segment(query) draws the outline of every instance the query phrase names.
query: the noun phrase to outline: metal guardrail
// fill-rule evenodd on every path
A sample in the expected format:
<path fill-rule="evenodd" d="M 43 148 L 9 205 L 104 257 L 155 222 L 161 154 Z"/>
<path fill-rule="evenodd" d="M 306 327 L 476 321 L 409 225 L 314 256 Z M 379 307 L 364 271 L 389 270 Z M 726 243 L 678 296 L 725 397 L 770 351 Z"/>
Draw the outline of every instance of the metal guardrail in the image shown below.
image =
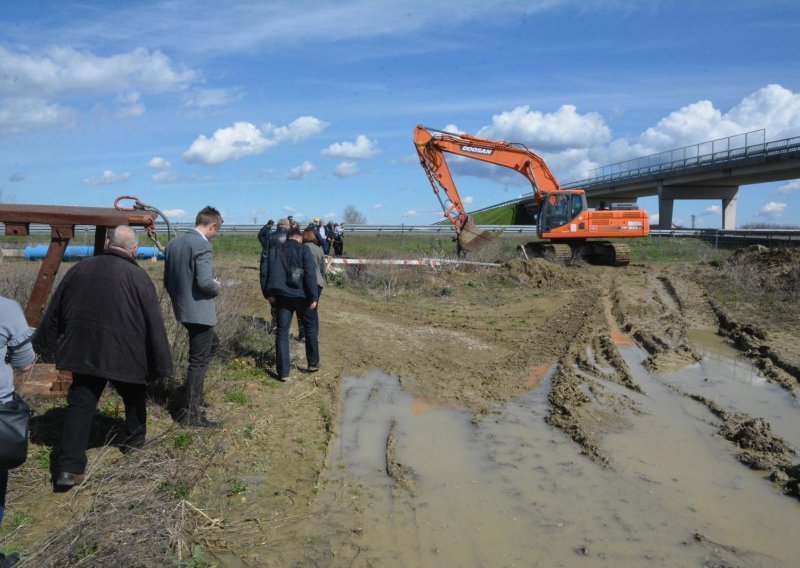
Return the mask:
<path fill-rule="evenodd" d="M 672 229 L 668 230 L 652 229 L 649 234 L 653 237 L 688 237 L 707 238 L 771 241 L 788 241 L 800 244 L 800 230 L 794 229 L 736 229 L 732 230 L 716 229 Z M 433 235 L 454 236 L 452 225 L 401 225 L 346 225 L 345 235 Z M 509 236 L 536 235 L 536 225 L 481 225 L 481 228 L 491 231 L 502 231 L 502 235 Z M 221 235 L 241 235 L 256 236 L 262 225 L 223 225 Z M 94 226 L 77 226 L 75 241 L 79 240 L 84 234 L 92 239 L 94 238 Z M 30 230 L 31 234 L 40 235 L 50 235 L 50 226 L 32 224 Z M 176 225 L 171 225 L 179 230 L 189 230 L 193 225 L 187 224 Z M 160 235 L 166 235 L 166 226 L 156 225 Z M 0 222 L 0 235 L 4 232 L 4 225 Z"/>

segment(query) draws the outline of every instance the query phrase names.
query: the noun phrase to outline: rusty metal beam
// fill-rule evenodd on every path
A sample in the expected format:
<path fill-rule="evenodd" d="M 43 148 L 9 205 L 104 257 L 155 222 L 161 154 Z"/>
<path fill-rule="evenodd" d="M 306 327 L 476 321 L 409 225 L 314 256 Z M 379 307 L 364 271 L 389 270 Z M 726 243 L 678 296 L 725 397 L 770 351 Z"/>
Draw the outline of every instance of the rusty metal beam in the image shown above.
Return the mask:
<path fill-rule="evenodd" d="M 0 204 L 0 222 L 4 223 L 6 236 L 26 236 L 30 234 L 30 224 L 34 223 L 51 225 L 51 242 L 25 309 L 26 318 L 29 324 L 34 327 L 38 324 L 62 260 L 67 245 L 74 236 L 75 225 L 96 225 L 95 242 L 95 254 L 99 254 L 104 249 L 107 230 L 112 227 L 124 225 L 152 228 L 155 222 L 156 213 L 152 211 L 126 210 L 111 208 L 14 204 Z"/>
<path fill-rule="evenodd" d="M 11 236 L 29 236 L 32 223 L 49 225 L 51 229 L 51 241 L 24 311 L 28 324 L 33 327 L 38 326 L 69 241 L 74 237 L 76 225 L 95 225 L 94 254 L 98 255 L 104 251 L 108 229 L 124 225 L 145 227 L 150 231 L 154 228 L 157 212 L 133 208 L 126 209 L 116 206 L 121 199 L 132 199 L 143 206 L 136 198 L 118 198 L 114 208 L 28 205 L 20 204 L 0 204 L 0 220 L 5 226 L 5 234 Z M 47 395 L 64 395 L 71 381 L 71 374 L 66 371 L 58 371 L 51 365 L 46 367 L 37 363 L 25 382 L 26 392 Z"/>
<path fill-rule="evenodd" d="M 151 226 L 157 215 L 151 211 L 124 211 L 112 208 L 83 207 L 69 206 L 51 206 L 16 204 L 0 204 L 0 221 L 6 224 L 6 234 L 13 234 L 8 232 L 8 225 L 27 225 L 34 223 L 51 225 L 88 225 L 114 227 L 122 225 L 139 226 Z"/>

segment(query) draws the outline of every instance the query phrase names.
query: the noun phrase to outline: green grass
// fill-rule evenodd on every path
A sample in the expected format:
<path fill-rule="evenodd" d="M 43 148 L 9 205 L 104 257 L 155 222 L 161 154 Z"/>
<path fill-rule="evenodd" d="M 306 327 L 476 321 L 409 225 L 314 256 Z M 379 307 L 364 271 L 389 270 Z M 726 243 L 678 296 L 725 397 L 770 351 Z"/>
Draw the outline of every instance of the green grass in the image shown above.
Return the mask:
<path fill-rule="evenodd" d="M 631 248 L 631 262 L 717 262 L 728 257 L 731 253 L 727 250 L 714 248 L 713 244 L 698 239 L 688 238 L 645 237 L 624 240 Z"/>
<path fill-rule="evenodd" d="M 239 391 L 233 391 L 235 392 L 230 392 L 226 394 L 226 400 L 233 403 L 240 405 L 246 404 L 248 399 L 246 393 Z"/>
<path fill-rule="evenodd" d="M 174 438 L 172 443 L 173 447 L 182 450 L 186 449 L 192 444 L 193 440 L 192 434 L 185 432 L 181 432 Z"/>

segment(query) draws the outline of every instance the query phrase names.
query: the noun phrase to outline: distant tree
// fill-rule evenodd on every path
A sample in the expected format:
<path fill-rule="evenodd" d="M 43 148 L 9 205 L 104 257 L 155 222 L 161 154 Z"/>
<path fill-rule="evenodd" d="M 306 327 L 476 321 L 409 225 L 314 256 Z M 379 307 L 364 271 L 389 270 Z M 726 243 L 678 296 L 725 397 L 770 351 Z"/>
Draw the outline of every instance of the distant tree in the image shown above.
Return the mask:
<path fill-rule="evenodd" d="M 366 224 L 367 221 L 365 216 L 353 205 L 349 205 L 344 209 L 343 216 L 343 222 L 347 224 L 352 224 L 357 225 L 362 224 Z"/>

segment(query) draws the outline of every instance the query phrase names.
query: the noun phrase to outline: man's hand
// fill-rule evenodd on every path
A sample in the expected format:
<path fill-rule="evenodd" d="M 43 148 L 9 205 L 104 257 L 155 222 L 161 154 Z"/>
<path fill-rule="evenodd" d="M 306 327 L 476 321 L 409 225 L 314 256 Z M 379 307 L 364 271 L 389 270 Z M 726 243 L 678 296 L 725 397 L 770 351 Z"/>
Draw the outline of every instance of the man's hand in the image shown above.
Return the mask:
<path fill-rule="evenodd" d="M 266 298 L 270 305 L 271 305 L 275 303 L 276 299 L 274 296 L 270 296 Z"/>
<path fill-rule="evenodd" d="M 309 305 L 309 309 L 313 310 L 317 308 L 318 303 L 316 300 Z"/>

